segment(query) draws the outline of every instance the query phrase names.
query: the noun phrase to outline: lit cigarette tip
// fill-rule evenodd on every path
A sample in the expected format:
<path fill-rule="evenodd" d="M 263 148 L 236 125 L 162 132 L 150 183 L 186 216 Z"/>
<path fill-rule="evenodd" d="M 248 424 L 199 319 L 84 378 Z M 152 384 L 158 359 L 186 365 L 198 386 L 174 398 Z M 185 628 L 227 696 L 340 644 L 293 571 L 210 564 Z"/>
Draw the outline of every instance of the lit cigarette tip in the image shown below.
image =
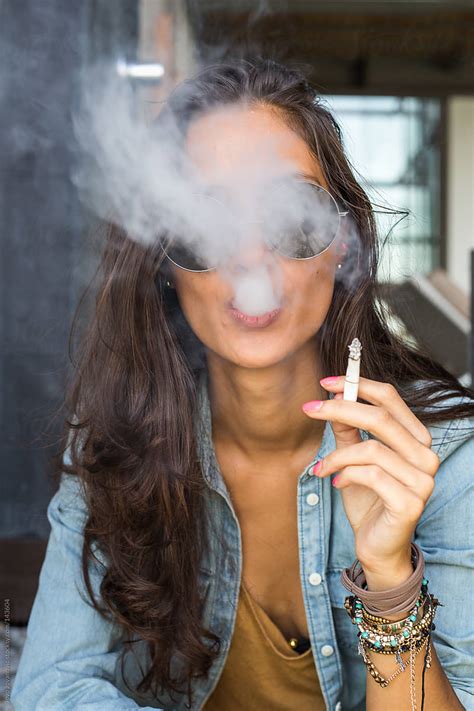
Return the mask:
<path fill-rule="evenodd" d="M 348 363 L 345 378 L 343 400 L 357 401 L 358 389 L 359 383 L 360 363 L 362 346 L 358 338 L 354 338 L 350 345 L 348 346 L 349 351 Z"/>

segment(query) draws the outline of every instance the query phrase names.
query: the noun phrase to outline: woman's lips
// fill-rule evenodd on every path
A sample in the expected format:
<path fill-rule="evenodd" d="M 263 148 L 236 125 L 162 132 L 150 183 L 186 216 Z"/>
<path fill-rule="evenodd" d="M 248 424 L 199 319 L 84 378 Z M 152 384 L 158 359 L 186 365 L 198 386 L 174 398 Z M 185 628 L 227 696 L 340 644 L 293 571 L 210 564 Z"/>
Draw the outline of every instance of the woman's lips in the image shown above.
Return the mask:
<path fill-rule="evenodd" d="M 274 322 L 282 310 L 281 308 L 276 309 L 258 316 L 251 316 L 242 312 L 231 305 L 230 310 L 231 315 L 235 320 L 244 325 L 253 328 L 262 328 Z"/>

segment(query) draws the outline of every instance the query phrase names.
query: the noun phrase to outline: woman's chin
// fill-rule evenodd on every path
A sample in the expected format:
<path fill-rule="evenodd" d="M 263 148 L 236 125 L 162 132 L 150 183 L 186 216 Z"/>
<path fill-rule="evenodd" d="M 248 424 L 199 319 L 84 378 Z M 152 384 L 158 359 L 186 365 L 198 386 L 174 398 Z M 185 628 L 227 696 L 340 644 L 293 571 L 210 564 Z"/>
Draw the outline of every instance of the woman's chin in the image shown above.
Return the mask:
<path fill-rule="evenodd" d="M 274 366 L 283 361 L 289 354 L 287 345 L 284 349 L 282 344 L 275 343 L 273 347 L 269 344 L 264 345 L 256 343 L 245 345 L 241 343 L 234 348 L 230 347 L 226 354 L 221 354 L 224 358 L 241 367 L 251 369 L 259 369 Z"/>

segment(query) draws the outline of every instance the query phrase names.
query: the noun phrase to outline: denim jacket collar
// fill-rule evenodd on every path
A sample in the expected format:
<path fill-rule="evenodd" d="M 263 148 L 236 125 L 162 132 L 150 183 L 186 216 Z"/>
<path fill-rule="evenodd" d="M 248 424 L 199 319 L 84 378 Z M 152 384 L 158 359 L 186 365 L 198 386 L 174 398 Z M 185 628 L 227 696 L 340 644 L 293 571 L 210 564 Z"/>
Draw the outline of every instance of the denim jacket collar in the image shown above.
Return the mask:
<path fill-rule="evenodd" d="M 198 402 L 196 427 L 198 451 L 203 470 L 203 475 L 209 486 L 229 498 L 228 491 L 219 469 L 212 439 L 212 419 L 209 395 L 209 382 L 208 371 L 204 368 L 200 373 L 198 380 Z M 427 427 L 432 435 L 432 448 L 438 456 L 442 462 L 464 442 L 472 435 L 473 418 L 447 420 Z M 326 421 L 322 442 L 320 447 L 302 474 L 300 478 L 306 478 L 310 475 L 311 467 L 335 448 L 335 439 L 330 422 Z M 450 402 L 464 403 L 468 398 L 454 395 L 443 403 L 444 407 Z M 363 441 L 373 436 L 367 431 L 360 429 L 360 434 Z M 415 382 L 415 387 L 421 387 L 424 381 L 420 380 Z M 332 400 L 333 394 L 328 392 L 328 398 Z"/>
<path fill-rule="evenodd" d="M 196 429 L 197 435 L 196 439 L 199 457 L 202 467 L 203 476 L 209 487 L 220 493 L 230 502 L 230 496 L 216 459 L 214 446 L 212 438 L 212 418 L 209 394 L 209 383 L 207 369 L 200 372 L 198 387 L 198 401 Z M 306 479 L 311 476 L 310 472 L 314 464 L 335 448 L 335 440 L 332 428 L 329 421 L 326 421 L 320 446 L 300 476 L 299 481 Z M 360 429 L 362 439 L 367 439 L 370 434 Z M 329 393 L 327 398 L 332 399 L 334 394 Z"/>

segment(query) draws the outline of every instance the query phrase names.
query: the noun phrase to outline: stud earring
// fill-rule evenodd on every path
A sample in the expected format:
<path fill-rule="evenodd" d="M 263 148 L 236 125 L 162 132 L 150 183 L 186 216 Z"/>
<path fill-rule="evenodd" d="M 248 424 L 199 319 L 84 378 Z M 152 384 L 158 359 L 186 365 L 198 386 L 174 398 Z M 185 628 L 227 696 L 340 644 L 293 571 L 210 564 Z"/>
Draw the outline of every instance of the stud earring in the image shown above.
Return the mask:
<path fill-rule="evenodd" d="M 342 265 L 340 262 L 338 265 L 337 263 L 337 267 L 339 270 L 342 266 Z"/>
<path fill-rule="evenodd" d="M 174 287 L 169 280 L 166 280 L 166 286 L 171 289 L 175 288 Z"/>

